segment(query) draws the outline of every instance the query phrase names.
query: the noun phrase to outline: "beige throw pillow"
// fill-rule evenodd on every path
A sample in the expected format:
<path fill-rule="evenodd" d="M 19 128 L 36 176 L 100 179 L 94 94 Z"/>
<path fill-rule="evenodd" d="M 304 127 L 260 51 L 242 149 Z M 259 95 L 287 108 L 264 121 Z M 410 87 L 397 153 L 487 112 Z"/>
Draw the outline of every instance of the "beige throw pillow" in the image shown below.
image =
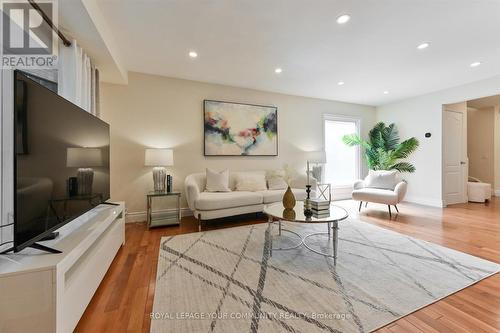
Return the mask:
<path fill-rule="evenodd" d="M 278 190 L 287 189 L 288 185 L 286 181 L 284 180 L 285 174 L 284 170 L 271 170 L 266 172 L 266 176 L 268 188 L 270 190 Z"/>
<path fill-rule="evenodd" d="M 206 168 L 206 192 L 227 192 L 231 191 L 229 187 L 229 173 L 228 169 L 219 172 Z"/>
<path fill-rule="evenodd" d="M 397 181 L 396 177 L 397 175 L 397 170 L 370 170 L 369 173 L 364 182 L 366 187 L 373 188 L 384 189 L 388 189 L 392 190 L 395 188 Z"/>
<path fill-rule="evenodd" d="M 246 173 L 242 172 L 237 174 L 236 179 L 236 191 L 260 191 L 267 190 L 265 175 L 258 173 Z"/>

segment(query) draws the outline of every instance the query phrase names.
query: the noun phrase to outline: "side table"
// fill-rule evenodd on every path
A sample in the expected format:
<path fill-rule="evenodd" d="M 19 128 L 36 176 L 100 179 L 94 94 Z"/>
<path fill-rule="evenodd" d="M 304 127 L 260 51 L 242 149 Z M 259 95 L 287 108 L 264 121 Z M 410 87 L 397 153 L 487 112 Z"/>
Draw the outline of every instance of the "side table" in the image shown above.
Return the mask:
<path fill-rule="evenodd" d="M 181 193 L 179 192 L 153 191 L 150 191 L 147 195 L 147 224 L 148 228 L 155 227 L 171 225 L 180 224 L 181 218 L 181 214 L 180 203 Z M 153 217 L 152 204 L 154 198 L 158 198 L 160 197 L 166 197 L 170 198 L 172 197 L 176 198 L 176 206 L 175 215 L 173 216 L 169 214 L 169 216 Z"/>

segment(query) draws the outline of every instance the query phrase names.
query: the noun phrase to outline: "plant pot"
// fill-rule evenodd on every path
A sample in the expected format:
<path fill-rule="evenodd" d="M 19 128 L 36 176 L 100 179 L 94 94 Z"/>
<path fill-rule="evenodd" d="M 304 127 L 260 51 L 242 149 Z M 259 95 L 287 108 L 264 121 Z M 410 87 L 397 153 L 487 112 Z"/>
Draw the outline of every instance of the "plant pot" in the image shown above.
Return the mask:
<path fill-rule="evenodd" d="M 283 197 L 283 200 L 282 200 L 284 208 L 287 209 L 293 209 L 296 204 L 296 200 L 290 187 L 289 185 Z"/>

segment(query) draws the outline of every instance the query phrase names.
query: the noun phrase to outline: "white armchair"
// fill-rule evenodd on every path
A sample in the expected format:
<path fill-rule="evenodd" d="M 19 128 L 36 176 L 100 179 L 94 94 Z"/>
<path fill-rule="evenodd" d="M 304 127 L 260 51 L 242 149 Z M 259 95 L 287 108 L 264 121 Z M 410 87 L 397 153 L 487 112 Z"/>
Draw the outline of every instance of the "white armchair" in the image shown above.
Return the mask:
<path fill-rule="evenodd" d="M 369 202 L 383 204 L 388 206 L 389 213 L 389 217 L 392 218 L 391 205 L 395 207 L 396 211 L 399 213 L 397 205 L 399 203 L 403 200 L 406 194 L 407 189 L 407 185 L 406 181 L 399 181 L 394 188 L 388 188 L 370 187 L 370 184 L 365 183 L 365 180 L 359 180 L 354 183 L 352 197 L 355 200 L 360 201 L 359 207 L 359 211 L 361 211 L 362 205 L 365 201 L 365 208 Z"/>

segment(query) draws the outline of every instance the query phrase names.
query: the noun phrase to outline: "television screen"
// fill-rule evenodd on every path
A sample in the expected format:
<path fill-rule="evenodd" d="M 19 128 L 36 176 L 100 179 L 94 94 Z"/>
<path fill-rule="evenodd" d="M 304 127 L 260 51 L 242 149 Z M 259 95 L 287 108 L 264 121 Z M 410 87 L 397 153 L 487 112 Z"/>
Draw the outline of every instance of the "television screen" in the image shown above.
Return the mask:
<path fill-rule="evenodd" d="M 19 251 L 48 235 L 53 231 L 109 198 L 110 194 L 109 159 L 110 136 L 108 124 L 72 103 L 20 72 L 16 71 L 14 83 L 14 168 L 15 172 L 14 223 L 14 250 Z"/>

